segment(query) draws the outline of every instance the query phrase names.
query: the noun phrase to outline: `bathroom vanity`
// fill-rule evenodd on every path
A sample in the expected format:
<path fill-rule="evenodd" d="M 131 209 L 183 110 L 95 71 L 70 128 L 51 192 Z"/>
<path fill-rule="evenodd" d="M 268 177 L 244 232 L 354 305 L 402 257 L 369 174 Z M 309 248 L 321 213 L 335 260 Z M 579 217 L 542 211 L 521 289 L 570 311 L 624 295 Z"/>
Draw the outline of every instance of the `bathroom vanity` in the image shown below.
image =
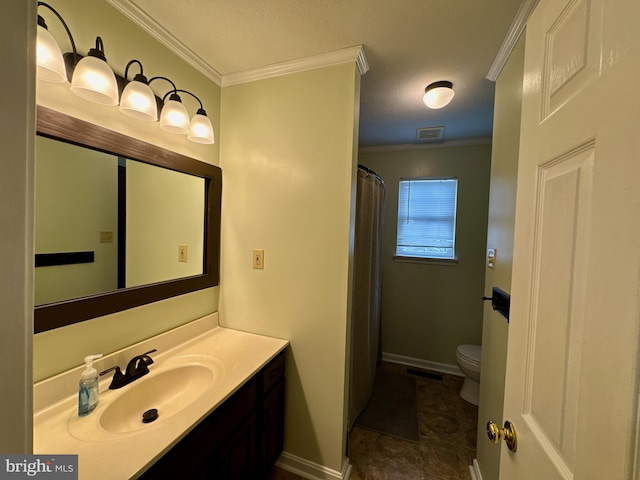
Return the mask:
<path fill-rule="evenodd" d="M 34 387 L 34 454 L 78 454 L 79 479 L 88 480 L 142 478 L 264 478 L 283 450 L 285 383 L 285 351 L 288 341 L 219 327 L 216 313 L 104 357 L 94 363 L 99 372 L 117 365 L 124 366 L 130 358 L 156 348 L 148 374 L 121 389 L 109 390 L 110 374 L 100 378 L 100 404 L 86 417 L 77 416 L 77 384 L 82 366 L 38 383 Z M 149 423 L 142 422 L 142 414 L 151 409 L 158 409 L 157 419 Z"/>
<path fill-rule="evenodd" d="M 220 406 L 139 478 L 149 480 L 155 480 L 162 478 L 198 479 L 202 478 L 235 479 L 243 478 L 250 479 L 265 478 L 282 451 L 284 432 L 284 375 L 285 357 L 283 352 L 244 384 L 235 394 Z"/>

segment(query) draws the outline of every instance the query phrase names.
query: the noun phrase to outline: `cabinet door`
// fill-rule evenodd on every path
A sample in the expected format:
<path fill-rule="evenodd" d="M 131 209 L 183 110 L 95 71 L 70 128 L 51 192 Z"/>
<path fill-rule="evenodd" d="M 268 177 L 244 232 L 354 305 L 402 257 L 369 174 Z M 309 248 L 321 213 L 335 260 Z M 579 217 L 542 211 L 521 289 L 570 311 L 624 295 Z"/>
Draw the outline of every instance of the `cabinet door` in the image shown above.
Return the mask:
<path fill-rule="evenodd" d="M 280 455 L 283 450 L 284 435 L 285 395 L 285 381 L 283 376 L 280 380 L 264 398 L 262 406 L 262 448 L 263 456 L 262 461 L 265 473 L 269 471 Z"/>
<path fill-rule="evenodd" d="M 254 410 L 241 422 L 226 440 L 216 453 L 215 458 L 215 472 L 211 478 L 229 480 L 253 480 L 258 478 L 256 446 L 257 442 L 257 429 L 256 414 Z"/>

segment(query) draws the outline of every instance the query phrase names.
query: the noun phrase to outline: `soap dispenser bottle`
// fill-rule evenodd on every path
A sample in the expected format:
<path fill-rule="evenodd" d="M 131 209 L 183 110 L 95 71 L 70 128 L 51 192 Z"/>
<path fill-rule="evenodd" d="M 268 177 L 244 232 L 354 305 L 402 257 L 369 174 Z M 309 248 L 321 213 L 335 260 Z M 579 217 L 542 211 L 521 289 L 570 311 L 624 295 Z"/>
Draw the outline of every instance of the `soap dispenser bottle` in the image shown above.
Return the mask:
<path fill-rule="evenodd" d="M 84 358 L 85 365 L 85 369 L 82 374 L 79 383 L 78 406 L 78 416 L 85 416 L 92 412 L 97 406 L 99 399 L 98 372 L 93 366 L 93 361 L 103 356 L 101 354 L 89 355 Z"/>

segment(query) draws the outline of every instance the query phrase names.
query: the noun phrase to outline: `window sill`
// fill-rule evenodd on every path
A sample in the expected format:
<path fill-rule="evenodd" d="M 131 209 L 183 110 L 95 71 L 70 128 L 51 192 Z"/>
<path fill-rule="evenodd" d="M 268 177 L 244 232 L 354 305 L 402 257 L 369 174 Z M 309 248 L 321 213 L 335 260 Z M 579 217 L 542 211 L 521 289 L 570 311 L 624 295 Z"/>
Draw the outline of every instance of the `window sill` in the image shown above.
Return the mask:
<path fill-rule="evenodd" d="M 400 256 L 394 255 L 393 257 L 394 261 L 405 263 L 427 264 L 430 265 L 456 266 L 458 263 L 458 258 L 451 259 L 429 258 L 414 257 L 404 256 Z"/>

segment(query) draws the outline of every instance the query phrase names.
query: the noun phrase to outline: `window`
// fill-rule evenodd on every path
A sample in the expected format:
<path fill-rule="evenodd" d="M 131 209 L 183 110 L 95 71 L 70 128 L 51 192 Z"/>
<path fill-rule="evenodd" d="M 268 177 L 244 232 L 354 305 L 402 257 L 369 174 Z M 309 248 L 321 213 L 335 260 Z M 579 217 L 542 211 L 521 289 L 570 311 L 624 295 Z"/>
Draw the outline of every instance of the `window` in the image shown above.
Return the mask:
<path fill-rule="evenodd" d="M 399 185 L 397 238 L 396 257 L 407 257 L 433 259 L 455 259 L 455 239 L 457 188 L 457 178 L 430 178 L 428 179 L 401 179 Z"/>

